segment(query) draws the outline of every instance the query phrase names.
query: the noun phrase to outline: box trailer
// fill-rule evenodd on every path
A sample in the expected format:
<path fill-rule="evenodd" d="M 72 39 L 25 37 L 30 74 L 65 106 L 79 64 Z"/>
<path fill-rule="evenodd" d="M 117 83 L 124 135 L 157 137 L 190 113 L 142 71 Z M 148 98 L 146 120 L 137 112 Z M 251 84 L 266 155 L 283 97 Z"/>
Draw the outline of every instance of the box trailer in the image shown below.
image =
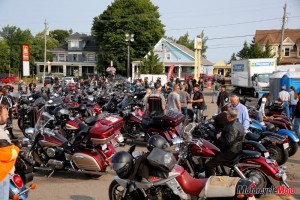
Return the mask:
<path fill-rule="evenodd" d="M 264 58 L 260 59 L 252 59 L 232 61 L 231 66 L 231 80 L 232 84 L 237 90 L 240 95 L 244 94 L 246 92 L 250 92 L 254 97 L 258 97 L 258 94 L 262 94 L 264 92 L 269 92 L 269 77 L 276 69 L 276 58 Z"/>

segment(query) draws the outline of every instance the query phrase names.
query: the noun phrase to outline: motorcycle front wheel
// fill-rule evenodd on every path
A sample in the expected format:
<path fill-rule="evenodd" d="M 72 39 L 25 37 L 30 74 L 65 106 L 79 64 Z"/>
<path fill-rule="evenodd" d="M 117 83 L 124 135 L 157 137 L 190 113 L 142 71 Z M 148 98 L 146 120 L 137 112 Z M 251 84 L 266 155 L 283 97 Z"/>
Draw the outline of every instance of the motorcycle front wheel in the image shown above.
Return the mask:
<path fill-rule="evenodd" d="M 137 200 L 146 199 L 140 190 L 135 190 L 129 193 L 126 193 L 124 197 L 123 198 L 123 194 L 125 190 L 125 188 L 119 184 L 116 180 L 113 180 L 110 185 L 109 188 L 109 199 L 112 200 Z"/>
<path fill-rule="evenodd" d="M 19 129 L 22 131 L 23 129 L 23 118 L 18 118 L 18 123 L 17 121 Z"/>

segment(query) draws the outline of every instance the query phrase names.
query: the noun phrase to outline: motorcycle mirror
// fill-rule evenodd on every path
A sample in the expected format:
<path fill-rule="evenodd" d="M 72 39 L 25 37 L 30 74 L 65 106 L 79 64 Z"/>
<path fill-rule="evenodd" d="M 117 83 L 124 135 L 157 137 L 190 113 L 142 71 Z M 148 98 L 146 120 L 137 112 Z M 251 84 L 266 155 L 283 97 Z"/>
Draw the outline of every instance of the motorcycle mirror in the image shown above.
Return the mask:
<path fill-rule="evenodd" d="M 176 137 L 177 138 L 173 138 L 172 141 L 171 139 L 172 145 L 181 144 L 183 142 L 182 138 Z"/>

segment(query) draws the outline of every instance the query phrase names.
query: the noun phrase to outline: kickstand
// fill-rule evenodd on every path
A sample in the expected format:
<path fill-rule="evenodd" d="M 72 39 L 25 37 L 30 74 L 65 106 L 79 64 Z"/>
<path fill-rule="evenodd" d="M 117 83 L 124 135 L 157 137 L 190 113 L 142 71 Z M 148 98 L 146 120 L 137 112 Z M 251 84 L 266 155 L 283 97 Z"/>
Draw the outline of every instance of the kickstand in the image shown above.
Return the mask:
<path fill-rule="evenodd" d="M 46 177 L 49 178 L 50 178 L 53 174 L 55 171 L 56 170 L 52 170 L 51 173 Z"/>

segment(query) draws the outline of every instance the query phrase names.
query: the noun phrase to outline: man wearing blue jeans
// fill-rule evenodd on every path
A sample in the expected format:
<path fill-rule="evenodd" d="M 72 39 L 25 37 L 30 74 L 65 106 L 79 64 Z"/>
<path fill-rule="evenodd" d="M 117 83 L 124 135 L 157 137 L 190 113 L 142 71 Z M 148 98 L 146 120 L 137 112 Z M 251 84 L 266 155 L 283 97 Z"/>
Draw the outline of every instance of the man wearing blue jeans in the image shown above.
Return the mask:
<path fill-rule="evenodd" d="M 300 126 L 300 103 L 298 100 L 294 113 L 294 130 L 298 138 L 300 138 L 300 134 L 299 130 Z M 300 97 L 300 91 L 298 94 L 298 97 Z"/>
<path fill-rule="evenodd" d="M 290 118 L 289 105 L 290 98 L 290 94 L 286 91 L 286 86 L 282 86 L 281 88 L 281 92 L 279 92 L 279 98 L 283 103 L 283 105 L 284 111 L 287 117 Z"/>

